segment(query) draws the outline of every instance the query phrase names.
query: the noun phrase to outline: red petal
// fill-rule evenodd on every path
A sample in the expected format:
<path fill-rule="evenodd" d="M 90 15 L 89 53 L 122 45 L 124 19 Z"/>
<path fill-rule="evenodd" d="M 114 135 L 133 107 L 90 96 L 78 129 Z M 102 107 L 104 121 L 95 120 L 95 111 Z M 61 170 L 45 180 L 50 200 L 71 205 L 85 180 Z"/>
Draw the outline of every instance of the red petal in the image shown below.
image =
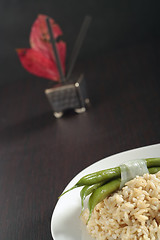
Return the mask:
<path fill-rule="evenodd" d="M 37 51 L 33 49 L 27 49 L 23 48 L 25 49 L 17 49 L 17 52 L 20 59 L 21 63 L 26 70 L 33 74 L 37 75 L 37 76 L 45 78 L 56 81 L 59 81 L 59 75 L 57 67 L 55 63 L 49 59 L 45 57 L 44 57 L 42 53 Z"/>
<path fill-rule="evenodd" d="M 46 24 L 46 20 L 47 16 L 45 15 L 38 15 L 38 17 L 33 24 L 31 29 L 30 38 L 30 44 L 33 49 L 37 51 L 39 51 L 47 58 L 53 61 L 55 61 L 51 43 L 49 42 L 50 38 L 48 33 L 48 29 Z M 66 44 L 62 41 L 60 41 L 57 45 L 58 50 L 60 59 L 64 72 L 65 72 L 65 68 L 66 50 Z M 59 26 L 60 25 L 56 24 L 54 20 L 50 18 L 50 21 L 52 28 L 53 29 L 55 38 L 56 38 L 62 35 L 62 31 Z"/>

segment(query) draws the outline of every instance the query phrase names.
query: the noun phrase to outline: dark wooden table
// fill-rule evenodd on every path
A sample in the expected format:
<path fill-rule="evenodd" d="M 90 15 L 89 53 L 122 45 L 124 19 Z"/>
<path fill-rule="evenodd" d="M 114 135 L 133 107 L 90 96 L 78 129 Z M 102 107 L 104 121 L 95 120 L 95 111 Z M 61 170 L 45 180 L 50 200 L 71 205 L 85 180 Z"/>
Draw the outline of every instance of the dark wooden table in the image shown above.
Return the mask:
<path fill-rule="evenodd" d="M 87 112 L 78 115 L 71 111 L 59 120 L 54 118 L 49 104 L 44 93 L 44 89 L 48 87 L 50 83 L 46 80 L 37 78 L 28 74 L 28 78 L 22 77 L 22 81 L 16 81 L 6 85 L 1 86 L 0 91 L 0 212 L 0 240 L 51 240 L 50 223 L 52 212 L 57 201 L 57 198 L 68 183 L 76 174 L 89 165 L 105 157 L 119 152 L 160 142 L 160 41 L 155 40 L 151 42 L 109 52 L 100 56 L 96 56 L 86 59 L 80 60 L 77 64 L 77 69 L 84 72 L 87 83 L 87 87 L 91 102 L 91 105 Z"/>

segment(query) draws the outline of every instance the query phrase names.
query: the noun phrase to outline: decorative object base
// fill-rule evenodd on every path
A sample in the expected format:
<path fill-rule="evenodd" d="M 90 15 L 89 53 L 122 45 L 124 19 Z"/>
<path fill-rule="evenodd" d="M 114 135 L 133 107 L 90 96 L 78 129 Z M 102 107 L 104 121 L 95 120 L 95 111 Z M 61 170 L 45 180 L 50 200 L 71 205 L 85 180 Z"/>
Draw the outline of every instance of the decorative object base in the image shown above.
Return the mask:
<path fill-rule="evenodd" d="M 86 111 L 87 106 L 88 106 L 90 101 L 89 100 L 86 90 L 85 80 L 83 74 L 78 78 L 73 78 L 68 82 L 64 84 L 59 84 L 54 87 L 54 88 L 47 89 L 46 88 L 45 93 L 51 106 L 53 110 L 53 113 L 56 118 L 58 118 L 62 117 L 65 111 L 73 108 L 76 113 L 82 113 Z"/>

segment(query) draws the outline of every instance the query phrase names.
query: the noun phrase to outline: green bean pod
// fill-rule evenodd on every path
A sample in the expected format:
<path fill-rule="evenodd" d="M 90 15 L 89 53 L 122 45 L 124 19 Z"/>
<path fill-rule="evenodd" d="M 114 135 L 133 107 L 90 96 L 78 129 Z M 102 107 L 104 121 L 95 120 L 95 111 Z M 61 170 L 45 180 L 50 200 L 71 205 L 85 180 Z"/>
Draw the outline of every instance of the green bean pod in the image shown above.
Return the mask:
<path fill-rule="evenodd" d="M 145 158 L 147 165 L 148 168 L 153 167 L 160 167 L 160 158 L 147 158 L 146 160 Z"/>
<path fill-rule="evenodd" d="M 74 186 L 67 190 L 62 193 L 58 198 L 62 197 L 63 195 L 72 190 L 80 186 L 74 185 Z"/>
<path fill-rule="evenodd" d="M 91 185 L 95 184 L 99 182 L 106 181 L 106 182 L 112 180 L 110 179 L 119 178 L 121 175 L 121 170 L 119 166 L 118 167 L 107 169 L 92 173 L 87 175 L 83 177 L 78 181 L 76 185 L 78 186 Z M 147 161 L 146 162 L 148 168 L 153 167 L 160 167 L 160 158 L 148 158 L 143 160 Z"/>
<path fill-rule="evenodd" d="M 84 201 L 88 195 L 89 195 L 95 190 L 106 183 L 107 182 L 103 181 L 102 182 L 92 185 L 87 186 L 87 185 L 83 187 L 80 193 L 81 200 L 82 210 L 83 212 L 84 208 Z"/>
<path fill-rule="evenodd" d="M 121 170 L 119 166 L 118 167 L 107 169 L 92 173 L 87 175 L 83 177 L 78 181 L 76 185 L 78 186 L 91 185 L 95 184 L 102 181 L 107 181 L 105 182 L 112 180 L 110 179 L 119 178 L 121 175 Z M 148 168 L 153 167 L 160 167 L 160 158 L 148 158 L 143 160 L 147 161 L 146 162 Z"/>
<path fill-rule="evenodd" d="M 122 179 L 118 178 L 113 180 L 109 182 L 108 182 L 102 186 L 96 189 L 91 195 L 89 199 L 88 206 L 89 211 L 89 215 L 88 222 L 90 218 L 93 210 L 97 204 L 103 200 L 112 193 L 119 189 L 121 181 L 121 180 Z"/>
<path fill-rule="evenodd" d="M 113 179 L 120 178 L 121 176 L 121 170 L 119 166 L 118 167 L 107 169 L 92 173 L 85 176 L 80 179 L 73 187 L 66 191 L 62 193 L 60 197 L 66 193 L 78 187 L 85 186 L 90 186 L 101 182 L 104 181 L 106 182 L 111 180 Z M 160 167 L 160 158 L 148 158 L 143 160 L 147 161 L 146 162 L 148 168 L 153 167 Z"/>
<path fill-rule="evenodd" d="M 83 177 L 78 181 L 76 185 L 80 186 L 87 185 L 91 185 L 104 181 L 108 181 L 112 179 L 113 178 L 121 177 L 120 176 L 121 172 L 120 167 L 114 167 L 116 168 L 112 168 L 103 170 L 89 174 Z"/>
<path fill-rule="evenodd" d="M 106 182 L 112 179 L 120 177 L 121 173 L 120 167 L 114 167 L 116 168 L 112 168 L 103 170 L 86 175 L 83 177 L 71 188 L 62 193 L 59 198 L 68 192 L 76 188 L 83 186 L 90 186 L 101 182 L 104 181 Z"/>
<path fill-rule="evenodd" d="M 148 170 L 150 174 L 154 174 L 160 171 L 160 167 L 151 167 L 149 168 L 148 169 Z"/>

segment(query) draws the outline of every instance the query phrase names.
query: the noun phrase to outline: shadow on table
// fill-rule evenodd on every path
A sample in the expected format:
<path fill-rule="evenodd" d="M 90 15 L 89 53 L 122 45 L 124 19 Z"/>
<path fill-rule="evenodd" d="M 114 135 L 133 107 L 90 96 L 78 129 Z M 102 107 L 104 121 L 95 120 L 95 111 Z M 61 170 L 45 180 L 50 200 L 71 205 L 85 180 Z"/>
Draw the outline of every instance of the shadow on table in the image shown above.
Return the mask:
<path fill-rule="evenodd" d="M 5 126 L 3 128 L 3 124 L 1 125 L 0 130 L 0 136 L 1 136 L 0 140 L 0 144 L 3 144 L 20 140 L 26 136 L 36 133 L 36 132 L 44 130 L 46 128 L 50 128 L 50 130 L 52 130 L 54 126 L 58 124 L 58 122 L 62 119 L 57 119 L 53 116 L 53 112 L 51 110 L 40 115 L 35 116 L 16 123 L 13 123 L 13 125 Z M 62 118 L 66 120 L 77 116 L 79 115 L 72 110 L 67 110 L 69 111 L 65 112 Z"/>
<path fill-rule="evenodd" d="M 56 119 L 53 117 L 52 112 L 47 112 L 40 115 L 35 116 L 31 118 L 25 119 L 24 121 L 18 122 L 12 125 L 3 127 L 1 125 L 1 129 L 0 132 L 1 138 L 0 142 L 3 143 L 7 142 L 7 143 L 12 141 L 12 142 L 20 139 L 26 135 L 33 133 L 45 128 L 46 126 L 50 126 L 56 123 Z"/>

